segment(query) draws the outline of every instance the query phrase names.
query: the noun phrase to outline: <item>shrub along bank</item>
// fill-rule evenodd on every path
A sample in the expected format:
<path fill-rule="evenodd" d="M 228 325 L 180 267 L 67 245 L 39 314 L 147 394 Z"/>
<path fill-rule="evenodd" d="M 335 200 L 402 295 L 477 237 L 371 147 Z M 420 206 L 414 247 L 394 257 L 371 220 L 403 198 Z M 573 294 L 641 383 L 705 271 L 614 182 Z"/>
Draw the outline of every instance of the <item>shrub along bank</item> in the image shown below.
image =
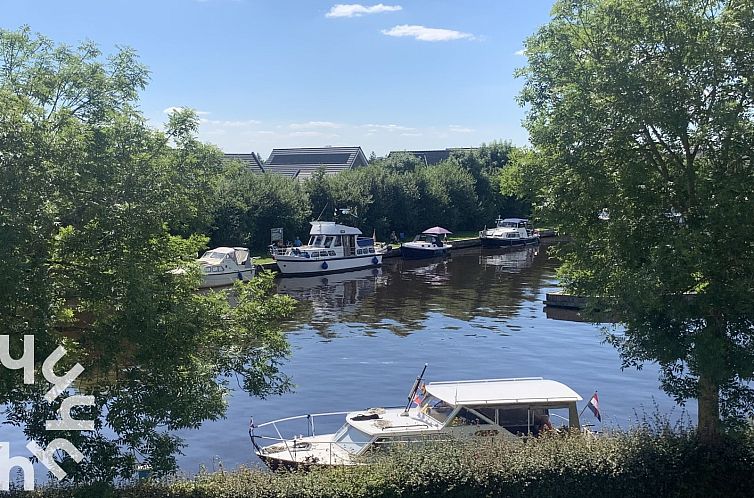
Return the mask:
<path fill-rule="evenodd" d="M 113 489 L 109 488 L 45 489 L 32 494 L 20 493 L 11 496 L 87 497 L 91 496 L 139 498 L 300 497 L 407 497 L 430 496 L 468 497 L 715 497 L 754 497 L 754 438 L 751 433 L 730 437 L 714 448 L 701 446 L 693 433 L 669 433 L 653 434 L 644 430 L 599 437 L 556 433 L 535 439 L 503 443 L 425 447 L 421 450 L 398 450 L 368 466 L 312 470 L 308 472 L 274 473 L 256 469 L 242 469 L 228 473 L 202 474 L 191 480 L 168 483 L 145 483 Z"/>

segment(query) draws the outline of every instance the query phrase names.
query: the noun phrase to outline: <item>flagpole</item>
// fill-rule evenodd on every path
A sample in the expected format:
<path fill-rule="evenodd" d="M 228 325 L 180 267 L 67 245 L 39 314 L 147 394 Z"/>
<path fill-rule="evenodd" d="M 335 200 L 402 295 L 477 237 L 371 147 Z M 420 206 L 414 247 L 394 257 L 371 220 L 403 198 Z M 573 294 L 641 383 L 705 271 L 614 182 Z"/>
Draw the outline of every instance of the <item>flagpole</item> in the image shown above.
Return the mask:
<path fill-rule="evenodd" d="M 597 392 L 598 391 L 595 391 L 595 395 L 594 393 L 587 402 L 586 404 L 579 414 L 579 420 L 583 414 L 589 405 L 589 404 L 594 397 Z"/>

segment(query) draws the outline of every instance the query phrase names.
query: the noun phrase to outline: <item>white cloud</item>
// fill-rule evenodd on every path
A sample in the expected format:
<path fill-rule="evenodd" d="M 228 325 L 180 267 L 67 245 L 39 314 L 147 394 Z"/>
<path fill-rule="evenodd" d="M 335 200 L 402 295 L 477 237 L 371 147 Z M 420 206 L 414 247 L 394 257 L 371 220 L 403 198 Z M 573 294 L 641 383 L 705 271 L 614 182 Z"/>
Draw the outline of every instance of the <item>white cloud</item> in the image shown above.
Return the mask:
<path fill-rule="evenodd" d="M 299 137 L 321 137 L 334 138 L 339 136 L 337 134 L 327 133 L 316 131 L 297 131 L 290 133 L 290 136 Z"/>
<path fill-rule="evenodd" d="M 399 37 L 413 37 L 418 40 L 434 42 L 441 41 L 448 41 L 464 39 L 475 39 L 474 35 L 458 31 L 438 28 L 429 28 L 419 25 L 398 25 L 388 30 L 382 30 L 382 33 L 388 36 Z"/>
<path fill-rule="evenodd" d="M 201 119 L 202 124 L 206 124 L 215 126 L 230 127 L 238 128 L 257 125 L 262 123 L 257 120 L 213 120 Z"/>
<path fill-rule="evenodd" d="M 163 110 L 163 113 L 168 114 L 175 112 L 183 111 L 186 107 L 176 106 L 172 106 Z M 194 110 L 195 113 L 200 116 L 206 115 L 211 114 L 209 113 L 211 112 Z"/>
<path fill-rule="evenodd" d="M 475 131 L 474 129 L 457 125 L 449 125 L 449 131 L 456 133 L 471 133 Z"/>
<path fill-rule="evenodd" d="M 411 131 L 416 128 L 413 128 L 395 124 L 367 124 L 361 126 L 368 128 L 374 131 L 378 130 L 397 131 Z"/>
<path fill-rule="evenodd" d="M 322 128 L 331 129 L 340 128 L 342 125 L 333 122 L 325 121 L 310 121 L 305 123 L 291 123 L 288 127 L 292 129 L 305 129 Z"/>
<path fill-rule="evenodd" d="M 515 52 L 514 55 L 520 56 L 524 56 L 525 54 L 525 49 L 522 49 Z"/>
<path fill-rule="evenodd" d="M 398 5 L 385 5 L 380 3 L 372 6 L 366 6 L 359 4 L 337 4 L 331 7 L 330 11 L 324 16 L 330 18 L 349 17 L 357 17 L 370 14 L 398 11 L 402 10 L 402 7 Z"/>

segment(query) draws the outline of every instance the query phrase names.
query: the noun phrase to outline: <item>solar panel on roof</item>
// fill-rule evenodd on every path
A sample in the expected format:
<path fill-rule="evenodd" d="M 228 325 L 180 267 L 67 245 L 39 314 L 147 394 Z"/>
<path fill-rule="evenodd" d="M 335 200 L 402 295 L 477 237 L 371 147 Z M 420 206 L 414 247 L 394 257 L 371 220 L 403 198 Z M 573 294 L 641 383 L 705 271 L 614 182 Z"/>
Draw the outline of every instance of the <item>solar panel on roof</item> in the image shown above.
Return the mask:
<path fill-rule="evenodd" d="M 284 154 L 274 155 L 267 163 L 267 165 L 293 165 L 316 164 L 347 164 L 351 155 L 350 153 L 338 153 L 334 154 L 330 154 Z"/>

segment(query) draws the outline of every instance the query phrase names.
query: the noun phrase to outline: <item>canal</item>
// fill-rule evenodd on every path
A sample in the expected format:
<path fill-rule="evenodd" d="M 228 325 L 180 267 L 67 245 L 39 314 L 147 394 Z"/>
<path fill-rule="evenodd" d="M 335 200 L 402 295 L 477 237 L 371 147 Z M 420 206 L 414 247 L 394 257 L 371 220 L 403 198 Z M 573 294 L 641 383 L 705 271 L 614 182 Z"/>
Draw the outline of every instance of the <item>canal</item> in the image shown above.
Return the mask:
<path fill-rule="evenodd" d="M 658 368 L 648 364 L 641 370 L 623 369 L 616 350 L 602 341 L 608 326 L 547 318 L 542 302 L 546 293 L 557 289 L 556 262 L 548 257 L 548 244 L 519 250 L 470 248 L 454 252 L 450 260 L 410 261 L 387 259 L 382 269 L 315 277 L 278 279 L 278 290 L 301 301 L 296 318 L 285 325 L 293 351 L 285 368 L 296 386 L 292 393 L 262 400 L 250 397 L 238 388 L 230 397 L 226 419 L 205 423 L 200 429 L 180 432 L 187 445 L 179 462 L 184 472 L 195 473 L 202 465 L 210 469 L 260 464 L 252 452 L 247 432 L 248 420 L 252 415 L 256 423 L 293 415 L 405 404 L 408 390 L 424 363 L 428 363 L 427 381 L 540 376 L 565 382 L 584 398 L 581 409 L 595 390 L 599 391 L 603 420 L 601 425 L 587 410 L 582 421 L 603 429 L 613 426 L 628 427 L 644 416 L 653 418 L 657 409 L 675 419 L 696 419 L 695 405 L 688 405 L 686 415 L 658 388 Z"/>

